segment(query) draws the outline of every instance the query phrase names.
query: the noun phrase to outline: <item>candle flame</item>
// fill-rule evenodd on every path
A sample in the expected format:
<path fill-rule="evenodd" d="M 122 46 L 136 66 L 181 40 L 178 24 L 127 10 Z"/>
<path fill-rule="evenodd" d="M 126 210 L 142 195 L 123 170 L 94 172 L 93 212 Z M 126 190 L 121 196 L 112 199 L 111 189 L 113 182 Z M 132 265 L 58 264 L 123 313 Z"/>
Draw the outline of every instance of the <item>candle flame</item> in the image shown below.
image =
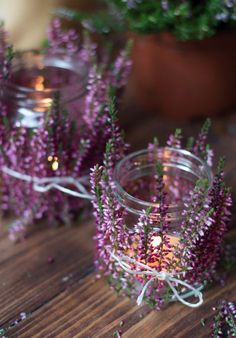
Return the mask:
<path fill-rule="evenodd" d="M 53 162 L 51 164 L 51 169 L 54 171 L 58 170 L 59 166 L 59 161 L 57 156 L 55 156 L 49 155 L 47 159 L 48 159 L 49 162 Z"/>
<path fill-rule="evenodd" d="M 47 106 L 50 106 L 53 100 L 50 98 L 46 98 L 41 101 Z"/>
<path fill-rule="evenodd" d="M 44 83 L 44 77 L 40 75 L 36 77 L 35 82 L 35 89 L 36 91 L 40 91 L 44 90 L 44 86 L 43 81 Z"/>
<path fill-rule="evenodd" d="M 156 247 L 160 245 L 162 241 L 162 240 L 161 236 L 153 236 L 152 239 L 152 243 L 153 247 Z"/>
<path fill-rule="evenodd" d="M 54 161 L 52 164 L 52 170 L 55 171 L 58 169 L 59 165 L 58 161 Z"/>

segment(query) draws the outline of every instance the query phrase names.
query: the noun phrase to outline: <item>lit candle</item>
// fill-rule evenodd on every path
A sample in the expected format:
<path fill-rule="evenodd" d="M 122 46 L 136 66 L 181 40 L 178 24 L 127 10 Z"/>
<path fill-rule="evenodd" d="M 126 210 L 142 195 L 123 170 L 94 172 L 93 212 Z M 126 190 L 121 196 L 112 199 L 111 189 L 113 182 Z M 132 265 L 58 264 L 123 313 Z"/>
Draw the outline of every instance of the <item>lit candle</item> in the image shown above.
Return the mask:
<path fill-rule="evenodd" d="M 166 236 L 170 246 L 170 248 L 166 248 L 168 247 L 164 244 L 162 249 L 166 251 L 167 250 L 171 251 L 167 253 L 165 257 L 165 259 L 170 260 L 170 261 L 175 258 L 174 255 L 174 250 L 178 244 L 179 242 L 179 237 L 172 235 L 168 235 Z M 162 243 L 162 237 L 160 236 L 153 236 L 152 239 L 151 243 L 153 250 L 154 251 L 150 254 L 155 254 Z M 149 266 L 153 268 L 157 267 L 159 264 L 155 261 L 151 263 L 148 263 L 148 267 Z M 166 271 L 165 267 L 164 269 L 163 267 L 162 271 Z"/>
<path fill-rule="evenodd" d="M 54 171 L 58 170 L 59 166 L 59 160 L 57 156 L 53 156 L 52 155 L 48 156 L 48 162 L 50 163 L 51 167 L 52 170 Z"/>
<path fill-rule="evenodd" d="M 177 260 L 176 259 L 174 255 L 174 251 L 177 246 L 179 243 L 179 237 L 176 235 L 166 235 L 166 239 L 168 242 L 168 247 L 164 244 L 162 243 L 163 241 L 162 237 L 159 235 L 156 236 L 152 236 L 150 246 L 147 251 L 148 256 L 151 257 L 151 256 L 155 257 L 155 254 L 159 251 L 161 246 L 162 246 L 161 250 L 165 251 L 165 260 L 167 260 L 171 261 L 173 259 Z M 135 252 L 137 248 L 137 243 L 139 239 L 137 234 L 136 236 L 135 241 L 136 242 L 132 244 L 132 249 L 127 250 L 127 255 L 131 258 L 135 256 Z M 154 268 L 154 269 L 159 266 L 162 265 L 162 262 L 156 258 L 156 261 L 154 258 L 154 261 L 150 262 L 144 262 L 146 261 L 140 259 L 140 262 L 146 264 L 152 268 Z M 165 267 L 160 271 L 166 271 Z"/>

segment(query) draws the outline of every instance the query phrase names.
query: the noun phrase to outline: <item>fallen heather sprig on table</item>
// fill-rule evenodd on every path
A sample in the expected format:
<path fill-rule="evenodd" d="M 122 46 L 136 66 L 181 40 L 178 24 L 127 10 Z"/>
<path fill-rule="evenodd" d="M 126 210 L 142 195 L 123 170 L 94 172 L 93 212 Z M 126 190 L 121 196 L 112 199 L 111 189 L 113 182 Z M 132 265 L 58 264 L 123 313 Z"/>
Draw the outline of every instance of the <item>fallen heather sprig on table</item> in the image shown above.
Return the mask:
<path fill-rule="evenodd" d="M 218 306 L 213 308 L 213 309 L 215 313 L 212 326 L 212 332 L 211 336 L 214 338 L 221 338 L 236 337 L 236 304 L 232 302 L 229 302 L 224 300 L 223 299 Z"/>

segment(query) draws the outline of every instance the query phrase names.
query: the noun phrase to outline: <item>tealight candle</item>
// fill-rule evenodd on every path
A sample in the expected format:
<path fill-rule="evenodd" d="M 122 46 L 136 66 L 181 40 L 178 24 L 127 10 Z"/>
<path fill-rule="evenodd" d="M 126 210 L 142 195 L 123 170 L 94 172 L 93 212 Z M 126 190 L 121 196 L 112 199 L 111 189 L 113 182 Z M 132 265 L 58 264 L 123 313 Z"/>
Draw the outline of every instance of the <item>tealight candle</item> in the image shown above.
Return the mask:
<path fill-rule="evenodd" d="M 165 253 L 165 259 L 170 261 L 175 260 L 178 264 L 178 258 L 177 260 L 174 256 L 174 248 L 178 248 L 177 247 L 179 243 L 180 239 L 178 236 L 172 235 L 167 235 L 166 237 L 168 242 L 168 246 L 164 243 L 163 245 L 163 241 L 162 237 L 160 235 L 156 235 L 151 237 L 150 246 L 151 247 L 146 249 L 148 254 L 152 259 L 151 261 L 146 261 L 142 259 L 138 259 L 138 262 L 145 264 L 149 267 L 154 269 L 158 269 L 158 271 L 163 272 L 167 272 L 166 268 L 162 266 L 160 270 L 160 266 L 163 264 L 162 263 L 161 259 L 157 259 L 156 257 L 161 246 L 161 248 Z M 138 247 L 137 243 L 140 240 L 138 235 L 137 235 L 131 249 L 127 250 L 128 251 L 124 253 L 129 257 L 134 258 L 137 251 L 137 247 Z M 141 276 L 141 280 L 144 277 L 146 276 Z M 140 275 L 138 279 L 140 280 Z"/>
<path fill-rule="evenodd" d="M 160 236 L 152 236 L 151 241 L 152 250 L 151 254 L 155 255 L 158 250 L 158 249 L 162 243 L 162 237 Z M 168 243 L 169 241 L 170 248 L 175 248 L 179 244 L 179 240 L 180 240 L 178 236 L 171 235 L 167 235 Z M 173 250 L 169 250 L 171 251 L 166 254 L 166 259 L 170 260 L 174 259 L 174 254 Z M 158 265 L 156 261 L 152 262 L 147 263 L 149 264 L 147 265 L 153 268 L 157 267 Z M 163 250 L 167 250 L 168 249 L 164 243 Z M 164 268 L 160 271 L 166 271 L 166 269 Z"/>
<path fill-rule="evenodd" d="M 35 128 L 39 126 L 45 113 L 49 108 L 56 92 L 60 92 L 61 102 L 65 108 L 70 107 L 70 111 L 76 111 L 76 114 L 80 108 L 80 100 L 85 91 L 87 72 L 86 66 L 80 61 L 67 54 L 62 51 L 52 55 L 43 54 L 37 51 L 27 51 L 17 53 L 13 59 L 12 72 L 10 79 L 6 84 L 3 93 L 4 101 L 9 108 L 10 113 L 15 122 L 16 126 L 22 126 L 31 128 Z"/>

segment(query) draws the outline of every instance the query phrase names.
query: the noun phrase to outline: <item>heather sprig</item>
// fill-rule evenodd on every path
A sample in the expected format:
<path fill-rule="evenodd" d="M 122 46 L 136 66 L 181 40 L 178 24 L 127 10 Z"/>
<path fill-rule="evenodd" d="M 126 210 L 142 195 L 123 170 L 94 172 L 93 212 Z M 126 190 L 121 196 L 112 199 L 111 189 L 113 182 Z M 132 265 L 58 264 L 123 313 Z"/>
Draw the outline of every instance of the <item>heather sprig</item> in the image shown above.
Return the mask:
<path fill-rule="evenodd" d="M 108 124 L 108 128 L 107 130 L 108 132 L 111 136 L 108 143 L 107 142 L 107 147 L 109 148 L 104 157 L 104 161 L 107 163 L 104 163 L 108 170 L 110 179 L 112 179 L 110 170 L 114 168 L 116 164 L 125 154 L 128 150 L 130 145 L 126 143 L 124 139 L 124 135 L 122 130 L 120 128 L 118 122 L 116 104 L 116 98 L 110 94 L 109 95 L 109 108 L 108 113 L 109 115 L 107 120 Z"/>
<path fill-rule="evenodd" d="M 144 261 L 147 265 L 148 261 L 149 249 L 151 242 L 151 234 L 150 234 L 153 224 L 153 223 L 149 215 L 151 211 L 149 208 L 149 210 L 143 211 L 142 216 L 141 214 L 139 218 L 137 224 L 134 225 L 134 233 L 136 237 L 137 241 L 137 255 L 141 261 Z M 135 237 L 134 240 L 135 242 Z"/>
<path fill-rule="evenodd" d="M 212 326 L 212 331 L 211 335 L 213 338 L 230 337 L 236 337 L 236 307 L 235 303 L 224 300 L 220 302 L 218 306 L 212 309 L 216 312 L 215 313 Z"/>
<path fill-rule="evenodd" d="M 159 144 L 159 141 L 157 137 L 154 137 L 153 142 L 148 144 L 148 151 L 149 149 L 150 153 L 154 153 L 153 154 L 157 152 Z"/>
<path fill-rule="evenodd" d="M 172 148 L 180 149 L 182 147 L 181 143 L 182 137 L 182 133 L 181 129 L 177 128 L 175 132 L 175 133 L 170 135 L 168 140 L 167 141 L 167 145 Z"/>
<path fill-rule="evenodd" d="M 98 236 L 97 239 L 103 240 L 108 237 L 111 242 L 119 247 L 122 242 L 122 234 L 120 231 L 122 219 L 121 215 L 122 213 L 122 208 L 115 200 L 113 187 L 113 173 L 116 163 L 123 157 L 128 148 L 128 144 L 125 143 L 122 132 L 119 127 L 118 122 L 115 102 L 115 98 L 109 95 L 108 108 L 108 118 L 106 119 L 107 127 L 107 133 L 109 136 L 106 146 L 102 166 L 97 165 L 92 169 L 90 177 L 91 185 L 91 190 L 94 197 L 93 202 L 98 228 L 98 232 L 105 226 L 106 235 L 105 235 L 103 239 Z M 103 249 L 105 248 L 103 244 Z"/>
<path fill-rule="evenodd" d="M 208 232 L 211 226 L 212 226 L 213 218 L 212 219 L 213 210 L 210 206 L 210 202 L 207 193 L 207 186 L 201 181 L 199 181 L 196 186 L 194 190 L 190 193 L 189 202 L 185 202 L 185 205 L 182 213 L 183 219 L 181 226 L 180 233 L 180 246 L 181 254 L 178 256 L 181 256 L 182 263 L 181 265 L 185 267 L 191 267 L 188 278 L 190 278 L 193 283 L 199 278 L 203 277 L 202 274 L 205 270 L 202 268 L 202 264 L 206 263 L 205 259 L 209 257 L 206 252 L 207 256 L 199 255 L 201 251 L 205 250 L 204 244 L 208 243 L 208 240 L 205 240 L 205 236 Z M 210 275 L 209 270 L 206 270 L 206 272 Z M 202 248 L 199 250 L 200 246 Z"/>
<path fill-rule="evenodd" d="M 207 142 L 207 139 L 209 131 L 211 124 L 211 120 L 209 119 L 207 119 L 203 125 L 200 132 L 197 137 L 193 145 L 192 146 L 192 153 L 201 158 L 207 162 L 210 167 L 212 164 L 213 151 L 212 150 Z"/>
<path fill-rule="evenodd" d="M 1 22 L 0 25 L 0 82 L 2 81 L 6 81 L 8 78 L 10 74 L 11 65 L 13 56 L 13 48 L 9 43 L 7 39 L 7 33 L 5 30 L 3 22 Z"/>
<path fill-rule="evenodd" d="M 109 159 L 112 157 L 111 152 L 111 147 L 112 141 L 108 141 L 106 149 L 106 154 L 104 157 L 104 165 L 100 166 L 96 165 L 91 171 L 90 179 L 91 185 L 91 191 L 94 198 L 92 200 L 97 227 L 96 228 L 96 233 L 95 237 L 97 250 L 97 258 L 95 263 L 99 270 L 104 269 L 104 265 L 108 267 L 108 269 L 112 270 L 113 264 L 110 260 L 110 252 L 115 248 L 118 252 L 127 249 L 128 241 L 127 233 L 125 231 L 125 225 L 123 220 L 124 210 L 119 203 L 117 203 L 114 193 L 113 186 L 110 175 L 112 167 L 112 163 Z M 115 278 L 115 271 L 113 276 Z"/>
<path fill-rule="evenodd" d="M 66 49 L 67 53 L 70 54 L 74 54 L 79 51 L 78 50 L 78 35 L 74 29 L 64 30 L 62 28 L 61 22 L 58 18 L 54 18 L 56 19 L 52 20 L 51 24 L 48 29 L 48 37 L 49 49 L 51 53 L 53 53 L 61 49 Z"/>
<path fill-rule="evenodd" d="M 160 161 L 156 161 L 155 166 L 154 184 L 154 188 L 152 200 L 155 204 L 155 202 L 159 203 L 159 208 L 160 209 L 162 204 L 164 204 L 165 197 L 164 186 L 163 176 L 164 172 L 162 163 Z"/>
<path fill-rule="evenodd" d="M 132 44 L 131 40 L 129 41 L 128 41 L 124 49 L 119 54 L 113 64 L 111 64 L 111 71 L 110 69 L 112 81 L 111 85 L 116 88 L 125 85 L 127 80 L 128 75 L 130 72 L 132 66 L 132 62 L 129 56 L 130 56 L 131 48 L 132 48 Z"/>

